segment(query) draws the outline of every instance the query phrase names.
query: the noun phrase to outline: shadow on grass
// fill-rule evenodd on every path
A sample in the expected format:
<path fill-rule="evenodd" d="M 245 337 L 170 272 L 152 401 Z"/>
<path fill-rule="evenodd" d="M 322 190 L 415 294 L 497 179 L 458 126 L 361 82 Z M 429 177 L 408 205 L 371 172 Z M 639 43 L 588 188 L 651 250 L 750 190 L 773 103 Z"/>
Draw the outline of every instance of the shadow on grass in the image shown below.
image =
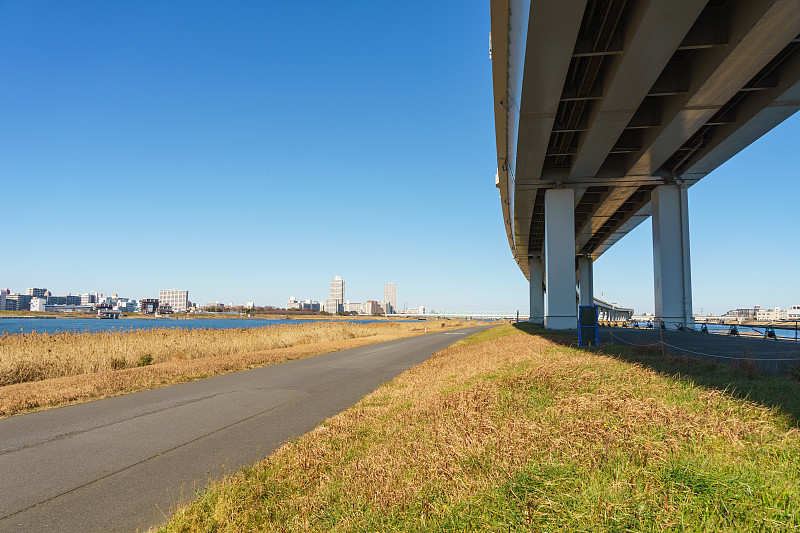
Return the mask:
<path fill-rule="evenodd" d="M 688 358 L 669 354 L 663 355 L 658 347 L 630 348 L 607 344 L 596 348 L 584 348 L 585 350 L 613 357 L 626 362 L 637 364 L 664 375 L 679 379 L 686 379 L 697 385 L 722 391 L 734 397 L 749 400 L 770 408 L 775 408 L 790 418 L 793 427 L 800 427 L 800 373 L 796 366 L 790 376 L 779 376 L 764 374 L 751 365 L 742 364 L 735 366 Z M 517 323 L 514 327 L 528 334 L 542 336 L 558 344 L 577 348 L 578 340 L 574 334 L 551 331 L 526 323 Z"/>

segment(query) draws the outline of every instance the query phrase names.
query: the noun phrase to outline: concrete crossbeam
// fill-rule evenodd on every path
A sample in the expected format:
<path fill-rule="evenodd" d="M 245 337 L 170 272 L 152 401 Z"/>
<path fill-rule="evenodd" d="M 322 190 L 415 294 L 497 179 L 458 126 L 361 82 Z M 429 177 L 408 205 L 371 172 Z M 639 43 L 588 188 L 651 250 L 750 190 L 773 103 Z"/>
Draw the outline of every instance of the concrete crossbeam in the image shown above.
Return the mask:
<path fill-rule="evenodd" d="M 599 243 L 591 255 L 595 260 L 599 257 L 613 245 L 635 228 L 648 219 L 652 215 L 651 203 L 647 202 L 643 207 L 638 210 L 633 214 L 622 224 L 605 240 Z"/>
<path fill-rule="evenodd" d="M 589 241 L 592 237 L 603 225 L 630 197 L 639 187 L 623 187 L 621 186 L 611 189 L 593 214 L 578 231 L 576 237 L 576 251 L 581 250 Z"/>

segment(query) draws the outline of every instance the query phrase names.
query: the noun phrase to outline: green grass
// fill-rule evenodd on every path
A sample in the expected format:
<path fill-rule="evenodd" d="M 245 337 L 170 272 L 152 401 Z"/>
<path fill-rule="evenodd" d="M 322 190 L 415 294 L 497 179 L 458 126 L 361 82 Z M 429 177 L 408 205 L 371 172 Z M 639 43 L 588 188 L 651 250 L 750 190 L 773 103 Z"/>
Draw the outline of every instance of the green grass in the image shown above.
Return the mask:
<path fill-rule="evenodd" d="M 286 445 L 258 465 L 213 486 L 188 507 L 179 510 L 162 532 L 302 531 L 609 531 L 800 531 L 800 437 L 795 418 L 798 383 L 785 378 L 754 376 L 729 367 L 699 366 L 680 360 L 607 347 L 592 351 L 567 346 L 569 339 L 525 327 L 502 326 L 476 334 L 395 379 L 349 410 L 325 422 L 320 428 Z"/>

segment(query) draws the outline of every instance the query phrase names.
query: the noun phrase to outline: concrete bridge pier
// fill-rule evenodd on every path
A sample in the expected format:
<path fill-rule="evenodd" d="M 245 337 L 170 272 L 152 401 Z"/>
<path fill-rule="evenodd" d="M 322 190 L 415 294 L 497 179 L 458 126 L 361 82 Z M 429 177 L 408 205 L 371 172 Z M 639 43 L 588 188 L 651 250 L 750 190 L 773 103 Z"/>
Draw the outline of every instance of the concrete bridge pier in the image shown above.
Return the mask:
<path fill-rule="evenodd" d="M 545 310 L 544 283 L 545 278 L 544 263 L 541 254 L 533 256 L 529 256 L 530 298 L 530 307 L 529 322 L 539 325 L 544 325 Z"/>
<path fill-rule="evenodd" d="M 583 255 L 578 258 L 578 274 L 579 296 L 579 305 L 584 306 L 590 306 L 594 305 L 593 274 L 593 260 L 587 255 Z"/>
<path fill-rule="evenodd" d="M 688 202 L 688 189 L 682 185 L 660 185 L 651 193 L 652 209 L 655 308 L 655 315 L 665 322 L 668 329 L 679 322 L 689 326 L 693 323 L 692 310 L 691 270 L 689 246 Z"/>
<path fill-rule="evenodd" d="M 570 189 L 548 189 L 545 193 L 545 240 L 544 244 L 545 256 L 546 286 L 545 296 L 546 300 L 546 312 L 544 322 L 545 327 L 551 329 L 567 329 L 576 328 L 577 316 L 575 277 L 574 192 Z"/>

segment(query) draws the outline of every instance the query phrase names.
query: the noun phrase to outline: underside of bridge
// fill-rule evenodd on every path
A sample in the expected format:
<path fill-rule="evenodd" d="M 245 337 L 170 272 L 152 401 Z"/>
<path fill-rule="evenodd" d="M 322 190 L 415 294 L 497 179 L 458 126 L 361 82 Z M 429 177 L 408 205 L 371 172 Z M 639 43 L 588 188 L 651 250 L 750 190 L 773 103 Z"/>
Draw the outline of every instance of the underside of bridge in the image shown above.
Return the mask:
<path fill-rule="evenodd" d="M 691 290 L 688 233 L 687 189 L 800 108 L 800 0 L 491 0 L 493 80 L 499 187 L 508 240 L 516 262 L 531 284 L 531 315 L 555 327 L 574 327 L 576 283 L 582 285 L 581 300 L 591 301 L 591 262 L 648 217 L 653 215 L 656 313 L 673 322 L 691 320 Z"/>

